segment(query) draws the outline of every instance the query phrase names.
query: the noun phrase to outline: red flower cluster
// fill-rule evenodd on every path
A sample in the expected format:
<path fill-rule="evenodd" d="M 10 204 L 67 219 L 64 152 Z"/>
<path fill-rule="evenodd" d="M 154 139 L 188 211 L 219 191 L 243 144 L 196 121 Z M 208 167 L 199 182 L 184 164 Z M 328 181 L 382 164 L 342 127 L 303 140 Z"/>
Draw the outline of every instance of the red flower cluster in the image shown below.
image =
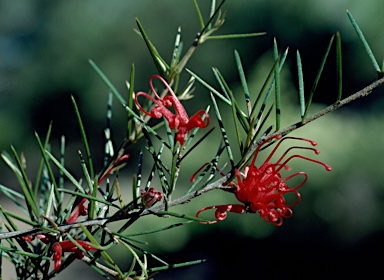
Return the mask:
<path fill-rule="evenodd" d="M 149 188 L 146 192 L 144 189 L 141 189 L 141 199 L 142 203 L 145 208 L 148 208 L 155 204 L 157 202 L 162 200 L 163 194 L 160 192 L 156 191 L 156 189 L 152 187 L 153 188 Z"/>
<path fill-rule="evenodd" d="M 280 139 L 282 136 L 274 136 L 263 141 L 257 148 L 251 164 L 246 167 L 243 175 L 239 170 L 235 169 L 235 174 L 238 183 L 233 191 L 236 197 L 242 204 L 233 204 L 205 207 L 197 212 L 196 217 L 202 212 L 211 209 L 217 209 L 215 213 L 216 220 L 208 222 L 200 222 L 204 224 L 212 224 L 225 219 L 228 212 L 241 213 L 247 212 L 254 213 L 258 212 L 266 222 L 271 222 L 278 227 L 283 223 L 283 218 L 288 218 L 292 216 L 292 212 L 291 208 L 299 203 L 301 199 L 298 189 L 307 182 L 308 176 L 305 172 L 296 172 L 282 179 L 282 176 L 280 172 L 283 168 L 289 170 L 288 162 L 294 158 L 299 158 L 322 165 L 327 171 L 331 171 L 331 167 L 324 163 L 301 155 L 295 154 L 287 157 L 288 152 L 294 149 L 300 149 L 313 150 L 315 154 L 319 154 L 318 150 L 311 147 L 293 146 L 287 149 L 276 162 L 271 163 L 271 159 L 283 141 L 288 139 L 292 139 L 309 142 L 314 147 L 317 143 L 308 139 L 293 137 L 286 137 L 281 139 L 264 162 L 259 168 L 255 166 L 256 159 L 261 148 L 273 139 Z M 289 187 L 286 182 L 297 176 L 303 176 L 304 178 L 301 183 L 292 188 Z M 290 193 L 296 196 L 296 202 L 287 205 L 286 200 L 284 196 Z"/>
<path fill-rule="evenodd" d="M 74 243 L 69 240 L 65 240 L 60 242 L 54 242 L 52 246 L 52 250 L 54 251 L 52 258 L 54 262 L 54 268 L 56 272 L 60 270 L 63 252 L 71 252 L 75 254 L 76 258 L 81 259 L 84 257 L 83 253 Z M 84 197 L 80 202 L 74 209 L 70 217 L 66 222 L 66 224 L 70 224 L 76 222 L 79 216 L 83 216 L 88 215 L 88 207 L 84 204 L 88 201 Z M 129 154 L 125 154 L 118 159 L 102 176 L 98 181 L 98 185 L 100 185 L 104 179 L 116 169 L 120 165 L 124 163 L 129 158 Z M 94 250 L 98 249 L 94 247 L 87 241 L 76 240 L 78 244 L 82 246 L 85 251 Z M 52 237 L 47 236 L 43 235 L 36 235 L 42 242 L 47 244 L 54 241 Z M 36 237 L 34 236 L 27 236 L 22 238 L 26 241 L 30 242 Z"/>
<path fill-rule="evenodd" d="M 136 93 L 134 101 L 139 110 L 145 114 L 153 118 L 160 118 L 163 116 L 168 122 L 169 128 L 177 130 L 176 141 L 183 145 L 189 131 L 195 128 L 204 128 L 208 126 L 210 120 L 209 116 L 205 110 L 200 110 L 191 117 L 189 118 L 185 109 L 177 97 L 168 83 L 159 75 L 154 75 L 150 77 L 149 85 L 156 98 L 153 97 L 147 93 L 141 92 Z M 153 78 L 159 79 L 164 85 L 170 94 L 162 98 L 158 95 L 152 83 Z M 142 95 L 152 101 L 156 105 L 148 112 L 142 107 L 138 101 L 138 97 Z M 170 106 L 174 108 L 175 113 L 169 110 Z"/>
<path fill-rule="evenodd" d="M 36 237 L 42 241 L 43 243 L 48 244 L 54 242 L 52 246 L 53 254 L 52 258 L 54 262 L 54 269 L 57 273 L 60 269 L 62 260 L 62 254 L 65 252 L 69 252 L 74 253 L 77 259 L 81 259 L 84 257 L 84 253 L 70 240 L 59 241 L 61 242 L 54 241 L 55 237 L 48 235 L 39 234 L 34 236 L 25 236 L 21 237 L 27 242 L 33 241 Z M 93 247 L 92 244 L 86 241 L 76 240 L 77 243 L 87 252 L 91 250 L 97 250 L 97 248 Z"/>
<path fill-rule="evenodd" d="M 54 262 L 54 269 L 57 273 L 60 269 L 62 260 L 62 256 L 63 252 L 70 252 L 74 253 L 77 259 L 81 259 L 84 257 L 84 253 L 71 241 L 69 240 L 65 240 L 60 242 L 56 242 L 52 245 L 52 249 L 54 253 L 52 258 Z M 94 247 L 89 242 L 78 240 L 75 241 L 86 251 L 94 250 L 98 249 Z"/>

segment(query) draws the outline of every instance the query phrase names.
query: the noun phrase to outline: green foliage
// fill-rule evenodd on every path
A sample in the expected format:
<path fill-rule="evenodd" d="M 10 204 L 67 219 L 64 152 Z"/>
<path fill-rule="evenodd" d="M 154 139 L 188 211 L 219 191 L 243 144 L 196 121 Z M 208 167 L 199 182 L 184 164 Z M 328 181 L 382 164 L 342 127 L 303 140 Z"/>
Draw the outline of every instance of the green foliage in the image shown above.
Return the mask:
<path fill-rule="evenodd" d="M 207 220 L 181 212 L 170 211 L 171 207 L 185 204 L 197 197 L 215 189 L 230 190 L 235 170 L 242 170 L 253 156 L 258 145 L 268 137 L 285 135 L 358 98 L 365 96 L 383 83 L 384 66 L 380 69 L 364 36 L 351 14 L 347 14 L 378 74 L 380 79 L 355 94 L 343 99 L 341 36 L 337 33 L 331 38 L 319 68 L 308 97 L 305 96 L 303 62 L 299 51 L 295 52 L 299 87 L 298 93 L 300 121 L 283 128 L 281 120 L 287 117 L 281 105 L 283 100 L 281 72 L 288 56 L 288 48 L 280 55 L 276 38 L 273 43 L 273 63 L 269 67 L 259 92 L 255 94 L 251 90 L 244 64 L 238 51 L 234 52 L 235 64 L 241 85 L 239 94 L 231 89 L 231 85 L 218 68 L 213 68 L 216 87 L 186 66 L 200 45 L 214 39 L 235 39 L 261 36 L 265 33 L 214 35 L 224 24 L 226 13 L 222 11 L 225 1 L 218 3 L 212 1 L 209 17 L 205 21 L 198 2 L 193 0 L 200 28 L 190 48 L 182 56 L 181 28 L 178 29 L 173 47 L 171 60 L 168 64 L 150 39 L 141 22 L 136 17 L 137 32 L 143 39 L 159 75 L 164 78 L 170 88 L 164 89 L 160 94 L 162 99 L 148 98 L 141 109 L 135 106 L 135 67 L 132 63 L 125 99 L 107 76 L 92 59 L 88 62 L 109 90 L 105 134 L 104 166 L 99 173 L 95 172 L 93 159 L 84 120 L 74 97 L 72 101 L 84 152 L 78 149 L 79 167 L 83 179 L 78 179 L 65 165 L 64 158 L 67 154 L 63 136 L 58 158 L 49 146 L 52 126 L 49 127 L 44 141 L 35 133 L 40 156 L 35 182 L 29 178 L 24 157 L 11 145 L 12 155 L 4 151 L 1 157 L 14 173 L 22 191 L 17 191 L 0 184 L 0 191 L 22 211 L 22 215 L 7 211 L 0 205 L 0 214 L 4 220 L 4 227 L 9 231 L 0 233 L 1 245 L 1 254 L 15 265 L 18 279 L 37 279 L 42 275 L 44 279 L 50 279 L 67 267 L 81 254 L 81 259 L 106 278 L 127 279 L 151 279 L 155 272 L 186 266 L 200 264 L 206 260 L 189 260 L 171 264 L 145 249 L 146 244 L 135 237 L 167 231 L 196 222 L 207 222 Z M 214 115 L 220 130 L 220 140 L 215 151 L 208 151 L 210 161 L 198 163 L 202 166 L 194 175 L 184 194 L 178 195 L 183 183 L 180 178 L 184 163 L 189 156 L 201 154 L 205 140 L 214 136 L 214 127 L 207 129 L 202 126 L 187 127 L 185 142 L 179 140 L 181 124 L 173 125 L 170 117 L 163 113 L 161 118 L 151 116 L 153 109 L 164 110 L 169 107 L 164 100 L 171 100 L 175 110 L 172 116 L 181 115 L 181 102 L 196 97 L 192 95 L 196 80 L 209 92 Z M 309 110 L 326 63 L 334 45 L 334 40 L 337 78 L 335 103 L 309 116 Z M 145 142 L 147 153 L 140 151 L 131 184 L 132 192 L 128 197 L 122 194 L 119 182 L 119 170 L 135 159 L 129 158 L 130 148 L 141 141 Z M 122 105 L 126 112 L 125 138 L 115 150 L 111 142 L 112 96 Z M 54 244 L 69 240 L 75 247 L 64 256 L 59 270 L 51 270 L 52 256 L 56 266 Z M 147 215 L 170 218 L 170 223 L 135 232 L 132 228 Z M 129 265 L 120 263 L 111 253 L 111 249 L 119 246 L 130 254 L 132 261 Z M 143 173 L 144 153 L 149 155 L 150 174 Z M 209 105 L 204 105 L 202 120 L 208 122 Z M 180 85 L 181 75 L 191 75 L 183 89 Z M 32 228 L 25 231 L 19 229 L 16 222 L 21 222 Z M 84 247 L 79 241 L 87 241 L 92 245 L 94 252 Z M 231 123 L 227 123 L 223 112 L 229 112 Z M 152 87 L 148 92 L 148 96 L 157 95 Z M 178 103 L 169 94 L 171 88 L 174 92 Z M 86 216 L 84 220 L 78 222 L 78 216 Z M 221 168 L 219 162 L 230 163 Z M 86 200 L 86 209 L 80 210 Z M 235 142 L 230 139 L 231 133 L 235 138 Z"/>

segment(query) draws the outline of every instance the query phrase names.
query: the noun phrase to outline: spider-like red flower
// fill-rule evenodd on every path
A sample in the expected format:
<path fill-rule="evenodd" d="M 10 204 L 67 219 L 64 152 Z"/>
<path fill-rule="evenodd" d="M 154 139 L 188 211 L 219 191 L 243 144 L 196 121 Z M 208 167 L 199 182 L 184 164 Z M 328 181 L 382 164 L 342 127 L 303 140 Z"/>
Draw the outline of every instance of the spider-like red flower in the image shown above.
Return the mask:
<path fill-rule="evenodd" d="M 135 94 L 135 98 L 134 100 L 137 107 L 145 114 L 153 118 L 160 118 L 164 116 L 168 122 L 169 128 L 177 130 L 176 141 L 183 145 L 186 137 L 189 131 L 195 128 L 204 128 L 208 126 L 210 121 L 209 116 L 205 110 L 200 110 L 191 117 L 189 118 L 185 109 L 177 97 L 168 83 L 159 75 L 154 75 L 150 77 L 149 83 L 151 90 L 156 98 L 144 92 L 139 92 Z M 164 85 L 168 91 L 169 94 L 162 98 L 158 95 L 153 85 L 152 80 L 156 78 L 159 79 Z M 142 107 L 138 101 L 138 97 L 142 95 L 152 101 L 156 105 L 148 112 Z M 173 106 L 175 113 L 167 109 Z"/>
<path fill-rule="evenodd" d="M 54 252 L 52 258 L 54 262 L 54 269 L 57 273 L 60 269 L 62 260 L 62 256 L 63 252 L 70 252 L 74 253 L 77 259 L 81 259 L 84 257 L 84 253 L 71 241 L 69 240 L 65 240 L 60 242 L 56 242 L 52 245 L 52 249 Z M 76 240 L 76 241 L 85 251 L 96 250 L 98 249 L 94 247 L 90 243 L 86 241 Z"/>
<path fill-rule="evenodd" d="M 267 158 L 259 168 L 255 166 L 256 159 L 261 148 L 273 139 L 280 139 L 282 136 L 273 136 L 265 140 L 257 147 L 251 164 L 246 167 L 243 175 L 239 170 L 235 169 L 235 174 L 238 183 L 233 190 L 236 197 L 242 204 L 233 204 L 205 207 L 197 212 L 196 217 L 202 212 L 211 209 L 216 209 L 215 215 L 216 220 L 208 222 L 199 222 L 203 224 L 212 224 L 225 219 L 228 212 L 241 213 L 247 212 L 254 213 L 258 212 L 266 222 L 270 222 L 277 226 L 281 225 L 284 218 L 288 218 L 292 216 L 292 212 L 291 208 L 299 203 L 301 199 L 298 189 L 305 184 L 309 176 L 304 172 L 296 172 L 282 179 L 281 170 L 283 169 L 290 170 L 288 163 L 294 158 L 298 158 L 319 164 L 325 167 L 326 171 L 331 171 L 331 167 L 323 162 L 316 160 L 297 154 L 287 157 L 288 152 L 294 149 L 301 149 L 312 150 L 318 155 L 320 151 L 311 147 L 293 146 L 288 148 L 276 162 L 272 163 L 271 159 L 283 141 L 289 139 L 293 139 L 308 142 L 315 147 L 317 143 L 308 139 L 293 137 L 286 137 L 280 140 Z M 287 185 L 287 181 L 297 176 L 304 176 L 302 182 L 291 188 Z M 288 205 L 284 196 L 289 193 L 296 195 L 296 201 Z"/>

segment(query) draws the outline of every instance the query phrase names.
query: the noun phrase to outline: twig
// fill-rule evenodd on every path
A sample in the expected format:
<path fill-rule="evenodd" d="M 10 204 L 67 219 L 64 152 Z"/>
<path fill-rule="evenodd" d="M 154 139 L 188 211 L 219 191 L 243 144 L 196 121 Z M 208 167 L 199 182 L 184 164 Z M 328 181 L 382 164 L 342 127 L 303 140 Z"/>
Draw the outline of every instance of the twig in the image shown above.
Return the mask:
<path fill-rule="evenodd" d="M 352 95 L 329 106 L 315 114 L 309 117 L 302 122 L 299 122 L 285 128 L 276 132 L 269 136 L 281 135 L 285 135 L 290 132 L 315 120 L 347 104 L 353 101 L 366 96 L 370 94 L 372 90 L 378 87 L 384 83 L 384 78 L 382 78 L 378 80 Z"/>
<path fill-rule="evenodd" d="M 329 106 L 301 122 L 297 122 L 268 136 L 263 137 L 249 150 L 248 157 L 252 156 L 259 143 L 266 137 L 281 135 L 285 135 L 333 111 L 357 99 L 367 96 L 376 88 L 383 84 L 384 84 L 384 78 L 381 78 L 354 94 L 344 99 Z M 214 189 L 222 188 L 224 184 L 231 175 L 230 173 L 225 176 L 201 189 L 187 194 L 174 200 L 168 202 L 168 207 L 174 206 L 187 203 L 194 198 Z M 87 226 L 103 226 L 109 222 L 112 222 L 109 218 L 101 218 L 103 219 L 98 219 L 86 221 L 82 221 L 74 224 L 58 226 L 57 230 L 64 232 L 68 231 L 71 229 L 80 227 L 80 225 Z M 0 240 L 10 238 L 47 233 L 47 231 L 36 228 L 30 229 L 11 232 L 0 233 Z M 163 203 L 162 205 L 158 205 L 143 211 L 138 215 L 142 216 L 156 213 L 165 209 L 165 205 Z M 132 212 L 125 215 L 122 215 L 121 218 L 113 219 L 113 222 L 122 220 L 139 213 L 135 212 Z"/>
<path fill-rule="evenodd" d="M 95 266 L 103 271 L 108 274 L 114 277 L 117 277 L 119 275 L 116 271 L 109 268 L 97 262 L 94 262 L 93 260 L 86 256 L 84 256 L 81 260 L 87 263 Z M 127 280 L 133 278 L 126 278 Z"/>

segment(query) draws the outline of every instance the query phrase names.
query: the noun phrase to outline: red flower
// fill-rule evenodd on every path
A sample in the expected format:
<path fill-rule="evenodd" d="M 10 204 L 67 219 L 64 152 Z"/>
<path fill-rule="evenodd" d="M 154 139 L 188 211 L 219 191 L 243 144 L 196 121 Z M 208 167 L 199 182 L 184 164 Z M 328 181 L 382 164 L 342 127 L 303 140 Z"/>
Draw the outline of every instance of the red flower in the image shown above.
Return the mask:
<path fill-rule="evenodd" d="M 187 134 L 191 130 L 195 128 L 204 128 L 208 126 L 210 120 L 209 116 L 205 110 L 200 110 L 190 118 L 189 118 L 187 113 L 170 86 L 161 76 L 157 75 L 150 76 L 150 88 L 156 98 L 153 97 L 147 93 L 141 92 L 136 93 L 134 102 L 139 109 L 145 114 L 153 118 L 158 118 L 165 117 L 168 122 L 170 129 L 177 129 L 176 141 L 183 145 Z M 152 81 L 155 78 L 159 79 L 164 85 L 170 94 L 162 98 L 159 96 L 153 86 Z M 138 101 L 138 97 L 143 95 L 156 105 L 148 112 L 142 107 Z M 167 108 L 173 106 L 175 113 L 174 113 Z M 203 115 L 205 119 L 202 118 Z"/>
<path fill-rule="evenodd" d="M 103 173 L 98 181 L 98 185 L 100 185 L 105 178 L 116 170 L 121 168 L 121 167 L 125 165 L 130 156 L 129 154 L 125 154 L 123 155 L 115 161 L 107 171 Z"/>
<path fill-rule="evenodd" d="M 304 149 L 311 150 L 318 154 L 318 150 L 311 147 L 293 146 L 287 149 L 279 159 L 275 163 L 271 163 L 270 160 L 284 140 L 292 139 L 309 142 L 313 146 L 318 145 L 314 141 L 302 138 L 292 137 L 286 137 L 280 140 L 267 158 L 259 168 L 255 166 L 256 159 L 261 148 L 267 143 L 274 139 L 280 139 L 282 136 L 274 136 L 263 141 L 257 148 L 251 164 L 245 167 L 244 175 L 236 168 L 235 173 L 238 183 L 236 187 L 233 191 L 236 197 L 243 205 L 239 204 L 235 204 L 205 207 L 197 212 L 196 217 L 203 211 L 211 209 L 217 209 L 215 214 L 216 220 L 209 222 L 200 222 L 204 224 L 213 224 L 226 218 L 227 212 L 242 213 L 247 212 L 254 213 L 259 212 L 260 216 L 267 222 L 271 222 L 278 227 L 283 223 L 283 218 L 288 218 L 292 216 L 292 212 L 291 208 L 299 203 L 301 199 L 298 189 L 307 181 L 308 177 L 305 172 L 296 172 L 282 179 L 281 169 L 289 170 L 288 162 L 294 158 L 299 158 L 319 164 L 325 167 L 327 171 L 331 171 L 331 167 L 324 163 L 301 155 L 295 154 L 287 157 L 288 152 L 294 149 Z M 300 175 L 304 177 L 301 183 L 291 188 L 286 183 L 288 180 Z M 296 196 L 296 201 L 287 205 L 284 195 L 291 193 Z"/>
<path fill-rule="evenodd" d="M 71 216 L 66 222 L 66 224 L 68 224 L 75 223 L 77 220 L 79 216 L 83 216 L 88 215 L 88 210 L 87 206 L 84 205 L 87 200 L 86 198 L 83 198 L 80 202 L 75 208 Z"/>
<path fill-rule="evenodd" d="M 145 208 L 149 208 L 150 207 L 158 201 L 161 201 L 163 194 L 160 192 L 156 191 L 156 189 L 152 187 L 153 188 L 149 188 L 147 192 L 143 189 L 141 189 L 141 199 L 142 203 Z"/>
<path fill-rule="evenodd" d="M 84 257 L 84 253 L 73 243 L 69 240 L 64 240 L 66 241 L 56 242 L 52 245 L 52 249 L 54 252 L 52 258 L 54 262 L 54 269 L 57 273 L 60 270 L 62 258 L 62 253 L 65 252 L 71 252 L 75 254 L 76 258 L 81 259 Z M 93 247 L 89 242 L 77 240 L 76 242 L 86 251 L 95 250 L 97 250 L 97 248 Z"/>

